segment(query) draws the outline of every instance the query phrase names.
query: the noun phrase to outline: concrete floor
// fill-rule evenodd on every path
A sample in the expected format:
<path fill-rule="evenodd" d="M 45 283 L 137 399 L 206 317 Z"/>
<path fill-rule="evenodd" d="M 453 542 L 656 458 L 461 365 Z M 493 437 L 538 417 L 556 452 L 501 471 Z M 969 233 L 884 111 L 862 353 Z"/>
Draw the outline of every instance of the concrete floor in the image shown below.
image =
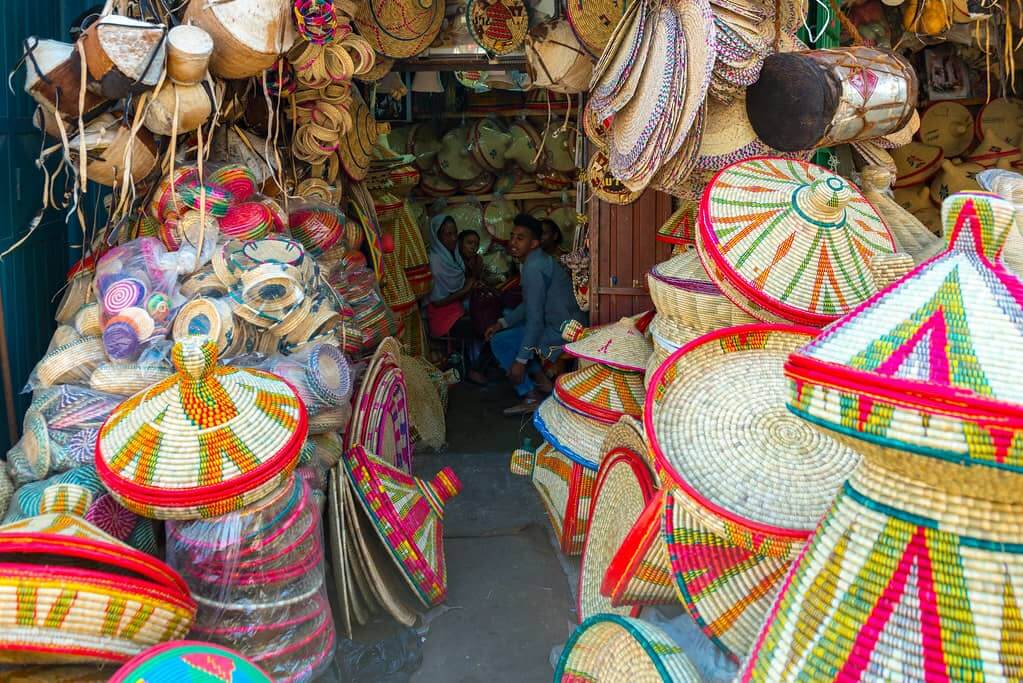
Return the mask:
<path fill-rule="evenodd" d="M 464 484 L 462 493 L 447 504 L 444 523 L 449 593 L 447 604 L 431 613 L 422 644 L 422 665 L 411 677 L 399 676 L 392 680 L 416 683 L 540 683 L 552 680 L 551 651 L 566 641 L 575 623 L 571 581 L 553 545 L 544 511 L 529 480 L 509 473 L 509 453 L 529 437 L 534 448 L 540 440 L 529 419 L 505 418 L 500 411 L 516 400 L 507 382 L 496 382 L 483 389 L 465 383 L 451 388 L 448 413 L 448 446 L 445 451 L 416 453 L 416 475 L 427 479 L 443 466 L 451 466 Z M 395 624 L 382 622 L 356 633 L 356 640 L 371 642 L 396 631 Z M 342 680 L 337 672 L 327 672 L 321 682 Z"/>

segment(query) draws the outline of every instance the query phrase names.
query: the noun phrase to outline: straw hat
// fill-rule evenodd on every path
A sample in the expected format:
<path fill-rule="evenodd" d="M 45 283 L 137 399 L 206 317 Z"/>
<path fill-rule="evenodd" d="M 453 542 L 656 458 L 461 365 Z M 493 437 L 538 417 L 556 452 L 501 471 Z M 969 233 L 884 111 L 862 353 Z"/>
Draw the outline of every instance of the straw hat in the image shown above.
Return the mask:
<path fill-rule="evenodd" d="M 642 415 L 644 392 L 641 373 L 621 370 L 595 363 L 576 371 L 560 375 L 555 382 L 554 395 L 562 405 L 585 416 L 607 424 L 614 424 L 624 415 L 638 417 Z"/>
<path fill-rule="evenodd" d="M 997 138 L 1015 145 L 1019 145 L 1023 134 L 1023 100 L 1012 98 L 996 98 L 984 105 L 978 114 L 976 120 L 976 137 L 982 141 L 990 133 L 994 133 Z"/>
<path fill-rule="evenodd" d="M 672 319 L 679 325 L 690 329 L 700 334 L 731 325 L 755 322 L 754 318 L 731 302 L 710 278 L 695 250 L 690 250 L 681 253 L 664 262 L 656 264 L 647 275 L 648 289 L 659 316 Z"/>
<path fill-rule="evenodd" d="M 896 165 L 897 177 L 893 187 L 897 189 L 914 185 L 926 181 L 939 171 L 944 157 L 941 147 L 917 142 L 912 142 L 891 151 L 891 155 Z"/>
<path fill-rule="evenodd" d="M 866 265 L 873 254 L 895 252 L 894 239 L 882 220 L 854 185 L 822 168 L 802 161 L 778 158 L 764 158 L 740 162 L 723 169 L 706 188 L 700 206 L 699 252 L 709 275 L 729 298 L 757 318 L 767 321 L 788 321 L 821 326 L 847 313 L 876 291 Z M 770 230 L 762 227 L 769 218 Z"/>
<path fill-rule="evenodd" d="M 461 491 L 461 483 L 450 468 L 444 468 L 429 482 L 416 479 L 376 458 L 358 446 L 345 453 L 342 462 L 357 499 L 404 577 L 422 604 L 427 608 L 445 600 L 447 579 L 441 522 L 445 502 Z"/>
<path fill-rule="evenodd" d="M 273 683 L 268 675 L 252 662 L 237 652 L 214 644 L 180 640 L 160 644 L 145 650 L 123 665 L 110 679 L 111 683 L 131 683 L 142 680 L 188 680 L 197 669 L 213 668 L 218 671 L 230 671 L 231 680 L 241 683 Z"/>
<path fill-rule="evenodd" d="M 734 658 L 742 658 L 752 646 L 756 628 L 766 615 L 774 592 L 779 589 L 787 564 L 794 559 L 838 489 L 860 461 L 855 452 L 797 419 L 785 409 L 786 388 L 780 377 L 786 355 L 813 337 L 813 329 L 758 324 L 723 329 L 704 336 L 681 348 L 659 368 L 649 384 L 644 423 L 659 469 L 671 477 L 678 491 L 671 502 L 687 513 L 666 530 L 677 587 L 689 610 L 712 639 Z M 736 578 L 693 596 L 692 577 L 708 572 Z M 735 565 L 739 553 L 749 560 L 739 579 Z M 724 612 L 733 615 L 726 623 L 716 619 Z M 674 509 L 670 504 L 665 513 L 666 524 Z M 710 537 L 714 550 L 706 549 Z"/>
<path fill-rule="evenodd" d="M 591 192 L 599 199 L 611 204 L 620 205 L 631 204 L 640 197 L 642 191 L 632 191 L 612 174 L 608 166 L 608 159 L 605 153 L 598 150 L 593 155 L 585 172 L 585 180 Z"/>
<path fill-rule="evenodd" d="M 623 318 L 616 323 L 600 327 L 576 341 L 565 345 L 562 349 L 572 356 L 622 370 L 638 372 L 643 372 L 652 349 L 650 342 L 636 329 L 634 320 Z"/>
<path fill-rule="evenodd" d="M 624 419 L 610 429 L 604 443 L 605 456 L 596 478 L 586 539 L 580 563 L 577 611 L 580 622 L 595 614 L 603 612 L 638 615 L 639 609 L 634 607 L 616 608 L 600 592 L 607 568 L 625 536 L 655 493 L 655 479 L 648 463 L 641 425 L 633 420 Z"/>
<path fill-rule="evenodd" d="M 569 555 L 581 554 L 587 533 L 590 514 L 590 505 L 598 471 L 589 465 L 584 465 L 560 452 L 554 445 L 545 441 L 534 452 L 519 448 L 512 453 L 510 467 L 511 473 L 522 476 L 529 476 L 538 494 L 562 553 Z"/>
<path fill-rule="evenodd" d="M 359 0 L 354 20 L 359 33 L 368 41 L 375 51 L 391 58 L 400 59 L 415 56 L 429 47 L 440 31 L 444 17 L 445 3 L 438 0 L 426 0 L 422 2 L 409 2 L 405 0 Z"/>
<path fill-rule="evenodd" d="M 147 516 L 165 519 L 189 519 L 214 516 L 237 509 L 266 494 L 290 475 L 307 429 L 306 411 L 291 386 L 262 370 L 239 370 L 218 366 L 216 344 L 205 337 L 191 337 L 176 343 L 171 355 L 178 374 L 127 400 L 116 409 L 101 430 L 97 448 L 97 468 L 107 487 L 126 508 Z M 202 395 L 216 397 L 215 405 L 197 404 Z"/>
<path fill-rule="evenodd" d="M 515 51 L 522 45 L 529 27 L 528 9 L 523 0 L 468 0 L 466 7 L 466 24 L 472 37 L 489 55 L 504 55 Z"/>
<path fill-rule="evenodd" d="M 597 683 L 628 683 L 634 681 L 673 683 L 698 683 L 703 680 L 682 649 L 663 631 L 647 622 L 613 614 L 597 614 L 587 619 L 575 630 L 562 651 L 553 679 L 558 683 L 570 683 L 581 680 Z"/>
<path fill-rule="evenodd" d="M 79 517 L 46 511 L 41 515 L 0 526 L 0 549 L 8 560 L 0 564 L 4 583 L 11 587 L 4 610 L 14 615 L 21 605 L 23 614 L 17 628 L 4 629 L 0 636 L 4 663 L 43 663 L 124 661 L 140 651 L 163 640 L 183 637 L 191 625 L 197 608 L 184 582 L 169 566 L 109 536 Z M 135 605 L 134 618 L 122 620 L 125 605 Z M 49 587 L 55 584 L 61 586 L 62 603 L 55 608 L 57 596 Z M 32 596 L 33 609 L 26 609 L 25 596 Z M 54 619 L 54 609 L 58 609 L 62 618 Z"/>

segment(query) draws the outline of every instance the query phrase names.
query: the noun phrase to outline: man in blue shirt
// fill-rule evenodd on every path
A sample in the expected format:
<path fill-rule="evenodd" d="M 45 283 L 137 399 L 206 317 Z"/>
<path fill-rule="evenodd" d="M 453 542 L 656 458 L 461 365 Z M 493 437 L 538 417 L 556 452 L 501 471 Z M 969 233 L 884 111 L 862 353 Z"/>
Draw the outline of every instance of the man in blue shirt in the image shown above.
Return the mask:
<path fill-rule="evenodd" d="M 552 388 L 537 359 L 555 359 L 560 353 L 563 342 L 560 331 L 564 323 L 570 319 L 585 323 L 585 317 L 577 305 L 568 272 L 541 249 L 542 227 L 538 220 L 526 214 L 521 214 L 515 218 L 508 246 L 509 253 L 521 263 L 520 271 L 523 301 L 517 308 L 504 311 L 504 316 L 486 332 L 493 354 L 507 373 L 521 399 L 519 404 L 504 411 L 505 415 L 523 415 L 534 411 L 545 393 L 550 393 Z"/>

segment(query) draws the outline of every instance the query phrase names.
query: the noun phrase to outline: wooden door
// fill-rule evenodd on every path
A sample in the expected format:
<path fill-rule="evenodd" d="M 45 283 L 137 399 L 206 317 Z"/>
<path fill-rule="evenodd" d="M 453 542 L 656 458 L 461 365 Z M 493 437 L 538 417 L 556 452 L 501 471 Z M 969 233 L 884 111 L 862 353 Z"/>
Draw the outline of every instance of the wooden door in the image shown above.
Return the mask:
<path fill-rule="evenodd" d="M 670 257 L 671 245 L 655 241 L 657 230 L 673 212 L 673 197 L 649 189 L 632 205 L 616 206 L 591 198 L 588 214 L 591 258 L 591 324 L 603 324 L 647 310 L 652 306 L 647 292 L 646 273 L 654 264 Z"/>

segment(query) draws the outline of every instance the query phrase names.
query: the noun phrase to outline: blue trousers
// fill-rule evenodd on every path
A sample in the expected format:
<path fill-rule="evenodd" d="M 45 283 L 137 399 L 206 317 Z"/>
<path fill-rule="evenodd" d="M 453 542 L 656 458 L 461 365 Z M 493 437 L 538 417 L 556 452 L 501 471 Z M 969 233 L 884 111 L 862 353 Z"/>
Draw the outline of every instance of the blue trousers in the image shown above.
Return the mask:
<path fill-rule="evenodd" d="M 500 365 L 507 372 L 515 362 L 524 337 L 524 326 L 516 326 L 497 332 L 492 338 L 490 343 L 492 352 Z M 524 380 L 515 386 L 515 390 L 520 397 L 527 395 L 535 386 L 529 375 L 539 368 L 538 362 L 534 358 L 527 366 L 527 371 Z"/>

